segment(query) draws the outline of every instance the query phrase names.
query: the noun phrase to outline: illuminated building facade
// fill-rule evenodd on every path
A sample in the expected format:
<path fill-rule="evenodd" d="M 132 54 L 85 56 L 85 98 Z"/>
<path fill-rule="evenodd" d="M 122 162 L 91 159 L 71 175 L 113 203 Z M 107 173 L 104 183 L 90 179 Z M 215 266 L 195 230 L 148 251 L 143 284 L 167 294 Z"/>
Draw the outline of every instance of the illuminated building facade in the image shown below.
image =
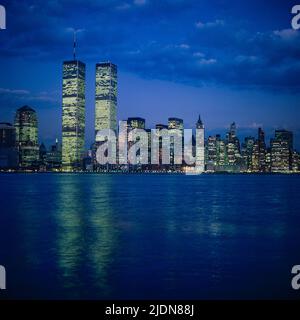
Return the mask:
<path fill-rule="evenodd" d="M 61 167 L 61 148 L 59 144 L 57 139 L 56 138 L 55 144 L 52 145 L 46 155 L 46 159 L 47 169 L 50 170 L 59 170 Z"/>
<path fill-rule="evenodd" d="M 241 154 L 244 162 L 246 166 L 247 170 L 251 171 L 252 169 L 252 161 L 253 153 L 255 142 L 255 138 L 250 136 L 248 137 L 246 137 L 243 144 L 242 145 L 242 149 Z"/>
<path fill-rule="evenodd" d="M 184 129 L 183 120 L 178 118 L 173 118 L 173 117 L 168 119 L 168 127 L 170 138 L 170 164 L 173 169 L 177 169 L 181 166 L 183 158 L 183 144 L 184 140 L 183 131 Z M 175 152 L 176 134 L 177 136 L 179 132 L 181 136 L 182 137 L 178 137 L 181 138 L 181 159 L 176 159 L 175 158 Z M 181 163 L 181 164 L 177 164 L 174 162 L 178 162 L 176 160 Z"/>
<path fill-rule="evenodd" d="M 149 142 L 149 134 L 147 131 L 147 138 L 143 139 L 144 135 L 140 136 L 137 136 L 135 141 L 131 140 L 128 140 L 128 150 L 137 142 L 139 142 L 142 149 L 147 149 L 148 155 L 143 157 L 141 153 L 141 150 L 139 149 L 136 150 L 136 154 L 137 164 L 140 165 L 145 162 L 147 161 L 149 164 L 149 145 L 151 142 L 151 140 Z M 138 117 L 131 117 L 127 119 L 128 136 L 130 139 L 130 134 L 129 136 L 130 131 L 134 130 L 135 129 L 140 129 L 145 130 L 145 119 Z M 150 134 L 150 139 L 151 139 L 151 135 Z"/>
<path fill-rule="evenodd" d="M 158 143 L 158 154 L 159 152 L 158 161 L 158 165 L 152 167 L 158 170 L 160 170 L 164 168 L 164 166 L 162 164 L 162 147 L 163 143 L 162 138 L 160 135 L 160 131 L 163 130 L 168 130 L 168 125 L 162 124 L 156 124 L 156 128 L 155 126 L 156 131 L 155 132 L 159 142 Z"/>
<path fill-rule="evenodd" d="M 230 126 L 230 129 L 228 133 L 227 134 L 226 140 L 227 144 L 227 151 L 228 161 L 229 165 L 234 165 L 238 163 L 241 156 L 240 155 L 240 145 L 239 140 L 236 135 L 236 125 L 234 121 Z"/>
<path fill-rule="evenodd" d="M 196 127 L 196 161 L 195 166 L 196 170 L 198 173 L 206 171 L 205 170 L 205 152 L 204 133 L 204 125 L 199 114 L 198 122 L 197 120 Z"/>
<path fill-rule="evenodd" d="M 129 130 L 136 129 L 145 129 L 145 119 L 138 117 L 130 117 L 132 118 L 128 118 L 127 122 L 128 124 L 128 128 Z"/>
<path fill-rule="evenodd" d="M 266 151 L 265 136 L 264 132 L 260 127 L 258 130 L 258 138 L 255 142 L 253 146 L 252 159 L 252 163 L 251 170 L 254 172 L 265 172 L 266 170 Z"/>
<path fill-rule="evenodd" d="M 292 169 L 293 147 L 293 133 L 289 131 L 285 130 L 275 130 L 275 138 L 271 140 L 271 172 L 286 172 Z"/>
<path fill-rule="evenodd" d="M 37 166 L 39 158 L 38 131 L 38 121 L 36 112 L 30 106 L 25 106 L 17 110 L 15 118 L 16 140 L 16 144 L 18 148 L 19 154 L 19 167 L 26 169 L 31 169 Z"/>
<path fill-rule="evenodd" d="M 209 136 L 206 143 L 206 162 L 207 168 L 210 172 L 210 170 L 214 170 L 216 165 L 217 165 L 217 151 L 216 136 Z"/>
<path fill-rule="evenodd" d="M 117 66 L 110 62 L 96 64 L 96 81 L 95 104 L 95 129 L 96 143 L 97 141 L 97 134 L 99 130 L 110 129 L 116 132 L 117 130 L 117 121 L 116 117 L 117 107 Z"/>
<path fill-rule="evenodd" d="M 63 170 L 68 171 L 79 169 L 81 166 L 81 160 L 84 149 L 85 131 L 85 64 L 77 60 L 73 60 L 71 61 L 67 61 L 63 63 L 63 89 L 62 134 L 62 166 Z"/>
<path fill-rule="evenodd" d="M 17 168 L 18 164 L 18 154 L 16 146 L 16 132 L 15 128 L 12 124 L 8 123 L 0 123 L 0 168 L 3 169 L 12 169 Z"/>

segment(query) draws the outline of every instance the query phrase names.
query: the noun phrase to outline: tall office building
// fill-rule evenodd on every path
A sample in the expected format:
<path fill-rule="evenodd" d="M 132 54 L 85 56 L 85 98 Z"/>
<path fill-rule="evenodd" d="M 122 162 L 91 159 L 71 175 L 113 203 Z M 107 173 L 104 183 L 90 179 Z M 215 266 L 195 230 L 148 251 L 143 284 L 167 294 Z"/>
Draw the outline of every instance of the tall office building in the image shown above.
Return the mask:
<path fill-rule="evenodd" d="M 62 134 L 62 164 L 63 170 L 69 171 L 79 169 L 81 166 L 81 160 L 84 149 L 85 131 L 85 64 L 75 59 L 71 61 L 65 61 L 63 64 L 63 89 Z"/>
<path fill-rule="evenodd" d="M 129 130 L 134 129 L 145 129 L 145 119 L 138 117 L 131 117 L 127 119 L 128 128 Z"/>
<path fill-rule="evenodd" d="M 204 135 L 204 125 L 199 114 L 198 122 L 197 120 L 196 127 L 196 170 L 198 173 L 206 171 L 205 170 L 205 154 Z"/>
<path fill-rule="evenodd" d="M 96 64 L 96 81 L 95 104 L 95 131 L 96 143 L 97 141 L 97 135 L 98 131 L 105 129 L 110 129 L 116 132 L 117 130 L 117 121 L 116 117 L 117 107 L 117 66 L 110 62 L 105 62 Z"/>
<path fill-rule="evenodd" d="M 265 136 L 264 131 L 260 128 L 258 128 L 258 138 L 255 142 L 253 147 L 252 162 L 252 171 L 257 172 L 265 172 L 266 170 L 266 151 Z"/>
<path fill-rule="evenodd" d="M 230 129 L 226 136 L 227 148 L 227 152 L 229 165 L 233 165 L 237 164 L 240 159 L 240 144 L 239 140 L 236 135 L 236 125 L 234 121 L 230 126 Z"/>
<path fill-rule="evenodd" d="M 183 146 L 184 140 L 183 131 L 184 129 L 183 120 L 178 118 L 169 118 L 168 121 L 168 127 L 170 138 L 170 165 L 174 168 L 178 170 L 182 163 L 183 157 Z M 178 149 L 179 147 L 180 141 L 176 138 L 177 136 L 180 140 L 180 134 L 181 136 L 181 160 L 178 153 L 177 158 L 175 158 L 175 151 L 176 147 L 175 144 L 178 144 Z M 176 162 L 180 162 L 181 164 L 176 164 Z"/>
<path fill-rule="evenodd" d="M 58 139 L 56 139 L 55 144 L 52 145 L 46 155 L 46 159 L 47 169 L 50 170 L 59 170 L 61 167 L 61 148 L 58 142 Z"/>
<path fill-rule="evenodd" d="M 18 165 L 18 154 L 16 146 L 16 132 L 15 128 L 12 124 L 8 123 L 0 123 L 0 168 L 3 169 L 13 169 L 17 167 Z"/>
<path fill-rule="evenodd" d="M 293 132 L 286 130 L 282 129 L 280 130 L 275 130 L 275 139 L 278 140 L 286 141 L 290 150 L 293 150 Z"/>
<path fill-rule="evenodd" d="M 217 164 L 217 149 L 216 136 L 209 136 L 207 140 L 206 147 L 206 163 L 209 171 L 210 170 L 214 170 L 214 169 Z"/>
<path fill-rule="evenodd" d="M 158 165 L 157 165 L 153 167 L 159 170 L 163 169 L 163 164 L 162 166 L 163 160 L 162 156 L 163 152 L 163 148 L 162 143 L 163 145 L 161 134 L 161 130 L 168 130 L 168 125 L 162 124 L 156 124 L 156 130 L 155 132 L 158 139 L 158 155 L 159 153 L 158 160 Z M 154 148 L 153 146 L 152 151 Z"/>
<path fill-rule="evenodd" d="M 18 148 L 19 152 L 19 163 L 20 167 L 25 168 L 32 168 L 36 166 L 39 158 L 38 132 L 38 121 L 36 112 L 30 106 L 25 106 L 18 109 L 16 113 L 15 119 L 16 137 L 16 144 Z"/>
<path fill-rule="evenodd" d="M 228 160 L 226 144 L 224 140 L 222 139 L 221 138 L 220 134 L 217 134 L 216 137 L 216 144 L 217 162 L 217 168 L 219 167 L 224 168 L 224 166 L 228 165 Z"/>
<path fill-rule="evenodd" d="M 289 161 L 290 156 L 289 147 L 287 141 L 278 139 L 271 139 L 271 171 L 274 172 L 285 172 L 289 171 L 290 167 L 290 159 Z"/>
<path fill-rule="evenodd" d="M 149 132 L 147 132 L 147 138 L 142 135 L 142 139 L 138 136 L 135 141 L 128 141 L 128 150 L 134 146 L 136 142 L 140 143 L 141 148 L 146 149 L 147 149 L 147 155 L 142 155 L 140 149 L 136 150 L 136 157 L 137 163 L 139 166 L 142 162 L 143 164 L 147 160 L 149 164 L 149 148 L 151 141 L 151 140 L 149 142 Z M 128 136 L 130 137 L 129 132 L 135 129 L 140 129 L 145 130 L 145 119 L 138 117 L 131 117 L 127 119 Z M 150 135 L 150 139 L 151 139 L 151 135 Z M 150 133 L 151 134 L 151 130 Z"/>
<path fill-rule="evenodd" d="M 250 136 L 246 137 L 245 137 L 244 143 L 242 145 L 242 149 L 241 154 L 244 162 L 246 166 L 247 170 L 251 171 L 252 169 L 252 162 L 253 152 L 255 144 L 255 138 Z"/>
<path fill-rule="evenodd" d="M 275 130 L 275 138 L 271 140 L 271 172 L 286 172 L 292 169 L 293 141 L 293 133 L 289 131 L 285 130 Z"/>

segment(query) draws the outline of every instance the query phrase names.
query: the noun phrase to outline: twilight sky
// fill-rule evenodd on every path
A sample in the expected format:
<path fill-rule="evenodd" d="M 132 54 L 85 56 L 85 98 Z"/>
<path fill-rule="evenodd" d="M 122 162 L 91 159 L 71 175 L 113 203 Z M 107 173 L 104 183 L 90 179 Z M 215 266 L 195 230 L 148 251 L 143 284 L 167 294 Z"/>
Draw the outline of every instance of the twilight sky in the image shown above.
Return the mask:
<path fill-rule="evenodd" d="M 94 94 L 95 66 L 97 62 L 110 60 L 119 66 L 118 95 L 118 120 L 133 116 L 145 117 L 147 125 L 150 129 L 157 123 L 166 123 L 168 117 L 180 117 L 184 119 L 186 129 L 193 127 L 200 112 L 207 130 L 207 134 L 224 133 L 231 122 L 236 120 L 239 136 L 256 135 L 257 126 L 263 126 L 269 139 L 276 127 L 294 130 L 296 146 L 300 150 L 300 31 L 291 30 L 291 8 L 298 1 L 278 0 L 264 2 L 260 0 L 235 1 L 215 0 L 206 1 L 198 0 L 58 0 L 47 1 L 27 0 L 0 0 L 0 4 L 5 5 L 7 12 L 7 30 L 0 30 L 0 121 L 12 122 L 16 108 L 26 104 L 32 106 L 38 113 L 40 128 L 40 140 L 48 144 L 61 135 L 61 113 L 62 61 L 72 59 L 72 28 L 79 30 L 77 57 L 87 64 L 86 115 L 86 141 L 88 146 L 93 140 Z"/>

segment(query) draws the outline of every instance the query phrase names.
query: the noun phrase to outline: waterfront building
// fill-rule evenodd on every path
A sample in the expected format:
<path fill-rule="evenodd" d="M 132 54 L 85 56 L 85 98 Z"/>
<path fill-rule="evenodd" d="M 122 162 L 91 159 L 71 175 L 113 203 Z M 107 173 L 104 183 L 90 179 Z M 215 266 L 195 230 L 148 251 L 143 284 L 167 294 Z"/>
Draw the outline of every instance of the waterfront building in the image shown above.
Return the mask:
<path fill-rule="evenodd" d="M 266 172 L 271 172 L 272 156 L 271 152 L 271 148 L 270 147 L 266 149 Z"/>
<path fill-rule="evenodd" d="M 227 153 L 226 142 L 222 139 L 221 138 L 220 134 L 217 134 L 216 137 L 216 153 L 217 157 L 216 161 L 217 163 L 217 167 L 219 167 L 223 168 L 228 165 L 228 158 Z"/>
<path fill-rule="evenodd" d="M 16 147 L 16 131 L 14 126 L 10 123 L 0 123 L 0 169 L 16 169 L 18 165 L 18 151 Z"/>
<path fill-rule="evenodd" d="M 255 142 L 253 147 L 252 158 L 252 166 L 251 170 L 254 172 L 265 172 L 266 170 L 266 151 L 265 136 L 264 131 L 260 128 L 258 128 L 258 138 Z"/>
<path fill-rule="evenodd" d="M 290 154 L 288 142 L 284 140 L 276 139 L 271 139 L 271 171 L 274 172 L 288 172 L 290 168 Z"/>
<path fill-rule="evenodd" d="M 48 170 L 53 170 L 57 171 L 61 169 L 62 155 L 61 151 L 61 147 L 58 142 L 58 139 L 56 139 L 55 144 L 52 145 L 46 155 L 46 165 Z"/>
<path fill-rule="evenodd" d="M 217 143 L 216 136 L 209 136 L 207 140 L 206 147 L 206 166 L 208 171 L 214 171 L 216 166 L 217 166 Z"/>
<path fill-rule="evenodd" d="M 145 119 L 138 117 L 131 117 L 129 118 L 128 118 L 127 122 L 128 126 L 128 130 L 137 129 L 145 129 Z"/>
<path fill-rule="evenodd" d="M 112 129 L 116 134 L 117 130 L 117 70 L 117 66 L 110 62 L 104 62 L 96 64 L 96 76 L 95 109 L 95 131 L 96 143 L 97 141 L 97 135 L 98 131 L 108 129 Z"/>
<path fill-rule="evenodd" d="M 150 132 L 150 138 L 149 135 L 149 131 L 148 131 L 146 136 L 142 135 L 140 136 L 136 136 L 136 140 L 132 140 L 131 137 L 130 132 L 135 129 L 139 130 L 145 130 L 145 119 L 138 117 L 131 117 L 127 119 L 128 139 L 128 152 L 138 141 L 140 144 L 140 148 L 136 150 L 136 161 L 137 161 L 136 165 L 130 165 L 131 169 L 137 170 L 138 169 L 140 170 L 143 164 L 146 165 L 145 161 L 146 163 L 147 161 L 149 165 L 149 146 L 151 143 L 151 129 Z M 147 149 L 147 156 L 144 157 L 141 153 L 141 149 Z"/>
<path fill-rule="evenodd" d="M 289 131 L 285 130 L 275 130 L 275 138 L 271 140 L 271 172 L 289 172 L 292 168 L 293 142 L 293 133 Z"/>
<path fill-rule="evenodd" d="M 299 172 L 300 170 L 300 154 L 296 151 L 294 150 L 292 154 L 292 171 L 295 172 Z"/>
<path fill-rule="evenodd" d="M 230 128 L 226 136 L 227 151 L 228 161 L 229 165 L 237 165 L 239 162 L 241 157 L 240 152 L 240 143 L 238 138 L 236 134 L 236 125 L 234 121 L 230 126 Z"/>
<path fill-rule="evenodd" d="M 156 124 L 155 128 L 157 129 L 155 130 L 159 130 L 168 129 L 168 125 L 162 124 Z"/>
<path fill-rule="evenodd" d="M 182 119 L 172 117 L 168 119 L 168 127 L 170 138 L 170 168 L 174 170 L 179 170 L 182 164 L 183 156 L 183 147 L 184 137 L 183 132 L 184 128 L 183 121 Z M 180 143 L 180 138 L 181 140 L 181 159 L 175 159 L 175 149 L 176 137 L 178 137 L 179 138 L 178 143 Z M 176 162 L 180 162 L 180 164 L 176 164 Z"/>
<path fill-rule="evenodd" d="M 255 138 L 250 136 L 251 137 L 246 137 L 243 144 L 242 145 L 242 149 L 241 153 L 243 161 L 244 162 L 246 166 L 248 171 L 251 171 L 253 165 L 252 160 L 254 148 L 258 147 L 255 144 Z"/>
<path fill-rule="evenodd" d="M 201 119 L 200 114 L 197 122 L 196 125 L 196 158 L 195 169 L 197 173 L 201 173 L 205 171 L 205 138 L 204 125 Z"/>
<path fill-rule="evenodd" d="M 39 147 L 39 159 L 40 165 L 44 166 L 46 163 L 47 148 L 46 147 L 43 142 Z"/>
<path fill-rule="evenodd" d="M 34 109 L 28 106 L 23 106 L 17 110 L 15 118 L 16 140 L 16 144 L 18 149 L 19 155 L 19 166 L 24 169 L 36 169 L 38 165 L 39 156 L 38 133 L 38 122 L 37 115 Z"/>
<path fill-rule="evenodd" d="M 162 148 L 162 137 L 160 135 L 160 131 L 163 130 L 168 130 L 168 125 L 162 124 L 156 124 L 155 128 L 156 130 L 156 134 L 158 135 L 159 145 L 159 151 L 158 149 L 159 155 L 159 164 L 157 165 L 152 166 L 152 168 L 154 168 L 158 170 L 163 170 L 167 168 L 162 164 L 162 153 L 163 155 Z"/>
<path fill-rule="evenodd" d="M 71 171 L 80 169 L 82 165 L 82 157 L 84 149 L 85 135 L 85 73 L 86 67 L 83 62 L 75 59 L 71 61 L 65 61 L 63 64 L 63 89 L 62 134 L 62 167 L 64 171 Z"/>

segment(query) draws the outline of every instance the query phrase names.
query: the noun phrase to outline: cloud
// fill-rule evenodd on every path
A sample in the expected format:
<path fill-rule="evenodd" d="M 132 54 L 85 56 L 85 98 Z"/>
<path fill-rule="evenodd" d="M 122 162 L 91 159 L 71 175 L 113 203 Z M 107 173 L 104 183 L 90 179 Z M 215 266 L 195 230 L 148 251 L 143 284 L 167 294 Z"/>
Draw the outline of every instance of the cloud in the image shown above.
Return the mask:
<path fill-rule="evenodd" d="M 58 96 L 58 92 L 45 92 L 47 91 L 42 92 L 32 93 L 31 91 L 23 89 L 0 88 L 0 95 L 1 93 L 0 101 L 9 101 L 7 100 L 13 101 L 16 103 L 24 104 L 25 103 L 42 101 L 43 102 L 58 102 L 59 100 Z"/>
<path fill-rule="evenodd" d="M 196 22 L 195 26 L 197 26 L 195 27 L 199 29 L 212 28 L 217 27 L 224 26 L 225 22 L 222 20 L 217 19 L 217 20 L 211 22 L 207 22 L 205 23 L 200 21 Z"/>
<path fill-rule="evenodd" d="M 146 4 L 148 2 L 145 0 L 134 0 L 134 4 L 138 6 L 141 6 Z"/>
<path fill-rule="evenodd" d="M 194 52 L 193 55 L 195 57 L 203 57 L 206 55 L 204 53 L 200 52 Z"/>
<path fill-rule="evenodd" d="M 206 59 L 204 58 L 198 61 L 200 65 L 209 65 L 217 63 L 217 60 L 215 59 Z"/>
<path fill-rule="evenodd" d="M 183 43 L 184 44 L 180 44 L 179 47 L 182 49 L 188 49 L 191 47 L 187 44 Z"/>
<path fill-rule="evenodd" d="M 116 9 L 119 10 L 127 10 L 131 8 L 131 5 L 127 3 L 123 3 L 121 4 L 116 6 Z"/>
<path fill-rule="evenodd" d="M 240 19 L 240 12 L 233 18 L 224 21 L 221 8 L 215 13 L 216 2 L 212 0 L 205 8 L 201 2 L 189 0 L 144 1 L 104 0 L 106 1 L 79 0 L 69 1 L 65 0 L 48 2 L 44 4 L 36 0 L 20 2 L 12 0 L 7 4 L 8 12 L 13 12 L 13 18 L 8 16 L 9 28 L 1 34 L 0 61 L 22 58 L 31 61 L 54 61 L 59 63 L 69 57 L 72 50 L 72 37 L 70 33 L 73 29 L 80 30 L 78 42 L 78 56 L 86 62 L 95 62 L 99 60 L 112 60 L 124 71 L 135 73 L 143 77 L 179 82 L 195 86 L 207 84 L 230 86 L 237 88 L 255 88 L 271 90 L 281 89 L 293 91 L 300 89 L 300 80 L 298 75 L 300 71 L 300 33 L 291 29 L 275 27 L 265 31 L 259 31 L 259 21 L 254 20 L 248 23 Z M 136 8 L 143 6 L 143 10 Z"/>
<path fill-rule="evenodd" d="M 28 95 L 30 92 L 27 90 L 18 89 L 14 89 L 0 88 L 0 93 L 3 94 L 20 95 Z"/>
<path fill-rule="evenodd" d="M 284 40 L 292 40 L 297 38 L 299 34 L 298 35 L 298 31 L 291 29 L 285 29 L 281 30 L 276 30 L 273 32 L 275 36 L 277 36 Z"/>
<path fill-rule="evenodd" d="M 248 129 L 254 129 L 263 128 L 263 124 L 261 123 L 260 123 L 255 122 L 251 123 L 248 125 L 243 126 L 243 128 Z"/>

